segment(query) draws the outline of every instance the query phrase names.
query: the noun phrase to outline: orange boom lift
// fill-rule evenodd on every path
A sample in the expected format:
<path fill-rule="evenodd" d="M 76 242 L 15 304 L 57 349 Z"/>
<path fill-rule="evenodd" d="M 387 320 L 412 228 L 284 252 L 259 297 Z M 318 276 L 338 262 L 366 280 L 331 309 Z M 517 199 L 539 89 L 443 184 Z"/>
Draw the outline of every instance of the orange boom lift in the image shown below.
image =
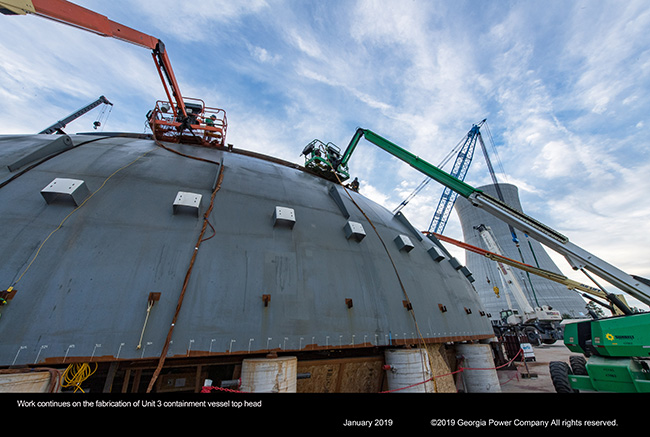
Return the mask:
<path fill-rule="evenodd" d="M 154 37 L 110 20 L 105 16 L 64 0 L 0 0 L 0 12 L 7 15 L 18 15 L 33 14 L 85 30 L 106 37 L 116 38 L 151 50 L 153 58 L 168 100 L 156 102 L 155 108 L 146 115 L 155 138 L 162 141 L 175 142 L 187 142 L 216 147 L 224 145 L 227 127 L 226 113 L 223 109 L 207 107 L 201 99 L 183 98 L 163 42 Z"/>

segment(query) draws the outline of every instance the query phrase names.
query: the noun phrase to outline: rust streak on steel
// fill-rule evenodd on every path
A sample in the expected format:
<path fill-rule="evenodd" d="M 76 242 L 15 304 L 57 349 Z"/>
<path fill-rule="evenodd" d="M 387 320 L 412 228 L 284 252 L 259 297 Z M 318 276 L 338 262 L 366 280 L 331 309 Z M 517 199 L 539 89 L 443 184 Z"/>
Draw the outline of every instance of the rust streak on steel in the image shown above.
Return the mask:
<path fill-rule="evenodd" d="M 220 165 L 218 180 L 216 185 L 212 192 L 210 204 L 204 215 L 203 225 L 199 236 L 186 274 L 173 319 L 168 332 L 164 347 L 161 353 L 158 365 L 154 373 L 147 389 L 147 393 L 151 392 L 159 374 L 162 370 L 169 347 L 174 328 L 177 321 L 189 280 L 191 276 L 193 266 L 200 246 L 203 240 L 204 235 L 208 225 L 208 218 L 213 208 L 215 195 L 220 189 L 223 178 L 223 164 Z"/>

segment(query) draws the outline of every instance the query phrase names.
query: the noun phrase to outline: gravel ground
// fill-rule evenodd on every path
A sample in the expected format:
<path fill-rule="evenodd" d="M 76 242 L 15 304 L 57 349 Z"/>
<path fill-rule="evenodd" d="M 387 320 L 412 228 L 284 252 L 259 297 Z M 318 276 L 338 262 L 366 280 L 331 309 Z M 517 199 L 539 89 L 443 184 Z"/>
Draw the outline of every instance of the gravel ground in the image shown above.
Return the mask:
<path fill-rule="evenodd" d="M 550 361 L 563 361 L 568 362 L 569 356 L 576 354 L 568 350 L 562 342 L 551 345 L 542 345 L 532 348 L 535 356 L 535 361 L 515 362 L 517 370 L 498 370 L 498 374 L 501 387 L 503 393 L 555 393 L 555 389 L 551 380 L 549 369 L 549 365 Z"/>

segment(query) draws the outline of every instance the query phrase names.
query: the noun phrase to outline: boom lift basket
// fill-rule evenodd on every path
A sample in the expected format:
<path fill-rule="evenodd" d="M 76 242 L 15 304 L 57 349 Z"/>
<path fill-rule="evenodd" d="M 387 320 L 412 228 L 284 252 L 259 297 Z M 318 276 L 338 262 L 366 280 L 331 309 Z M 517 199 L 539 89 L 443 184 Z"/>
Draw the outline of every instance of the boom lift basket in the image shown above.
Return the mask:
<path fill-rule="evenodd" d="M 218 108 L 206 107 L 202 100 L 186 98 L 185 103 L 188 117 L 185 123 L 177 115 L 178 111 L 173 111 L 171 103 L 167 101 L 157 101 L 155 107 L 150 113 L 148 118 L 155 138 L 161 141 L 177 143 L 194 143 L 212 147 L 224 146 L 227 127 L 227 119 L 225 110 Z"/>

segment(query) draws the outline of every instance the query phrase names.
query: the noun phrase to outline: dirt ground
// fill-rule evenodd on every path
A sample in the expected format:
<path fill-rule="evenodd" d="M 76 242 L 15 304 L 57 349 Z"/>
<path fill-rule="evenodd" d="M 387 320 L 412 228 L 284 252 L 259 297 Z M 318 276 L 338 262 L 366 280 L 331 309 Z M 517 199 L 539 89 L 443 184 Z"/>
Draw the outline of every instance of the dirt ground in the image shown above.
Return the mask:
<path fill-rule="evenodd" d="M 562 342 L 551 345 L 541 345 L 533 348 L 533 352 L 535 357 L 535 361 L 515 362 L 516 370 L 498 370 L 499 381 L 501 385 L 502 393 L 555 393 L 555 389 L 551 380 L 549 366 L 549 361 L 563 361 L 568 362 L 569 356 L 577 354 L 569 351 Z"/>

